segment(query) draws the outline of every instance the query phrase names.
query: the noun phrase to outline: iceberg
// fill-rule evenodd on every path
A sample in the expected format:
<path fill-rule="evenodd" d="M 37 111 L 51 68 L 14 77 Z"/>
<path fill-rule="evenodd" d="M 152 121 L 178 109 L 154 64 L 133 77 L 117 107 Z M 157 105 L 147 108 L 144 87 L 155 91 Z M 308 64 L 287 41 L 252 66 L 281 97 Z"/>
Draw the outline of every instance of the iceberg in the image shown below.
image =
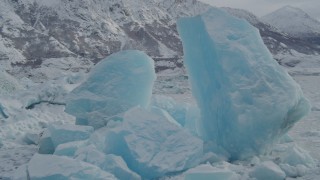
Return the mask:
<path fill-rule="evenodd" d="M 87 80 L 71 92 L 67 99 L 66 112 L 76 117 L 76 124 L 81 125 L 88 125 L 92 126 L 96 129 L 104 126 L 111 120 L 121 119 L 121 114 L 135 106 L 148 107 L 151 96 L 153 84 L 156 78 L 153 60 L 143 52 L 134 50 L 129 50 L 127 51 L 122 51 L 111 55 L 97 64 L 92 70 Z"/>
<path fill-rule="evenodd" d="M 233 17 L 223 10 L 213 8 L 204 14 L 193 17 L 181 18 L 178 22 L 178 30 L 183 42 L 184 62 L 188 72 L 193 94 L 201 111 L 201 118 L 199 124 L 199 131 L 202 138 L 207 142 L 223 148 L 230 154 L 230 160 L 243 159 L 257 154 L 266 153 L 270 146 L 289 130 L 294 124 L 309 112 L 310 106 L 308 101 L 304 97 L 300 87 L 274 59 L 264 44 L 257 29 L 244 20 Z"/>

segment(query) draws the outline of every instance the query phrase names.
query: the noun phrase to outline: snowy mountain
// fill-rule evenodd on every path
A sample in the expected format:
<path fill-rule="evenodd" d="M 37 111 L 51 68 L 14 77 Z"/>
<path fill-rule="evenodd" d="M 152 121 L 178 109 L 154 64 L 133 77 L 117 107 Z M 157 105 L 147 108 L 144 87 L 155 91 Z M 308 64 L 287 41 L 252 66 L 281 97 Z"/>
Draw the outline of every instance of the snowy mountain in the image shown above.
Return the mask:
<path fill-rule="evenodd" d="M 56 78 L 67 71 L 72 72 L 88 72 L 93 65 L 110 54 L 121 50 L 132 49 L 143 50 L 156 61 L 156 71 L 181 67 L 183 53 L 181 41 L 176 28 L 176 22 L 179 17 L 196 15 L 206 11 L 210 6 L 195 0 L 139 0 L 135 1 L 125 0 L 86 0 L 75 1 L 63 0 L 52 1 L 46 0 L 1 0 L 0 5 L 0 70 L 7 71 L 19 78 L 28 77 L 37 82 L 43 82 L 47 80 Z M 282 54 L 292 54 L 292 50 L 299 53 L 308 54 L 315 54 L 320 53 L 319 48 L 304 40 L 292 37 L 261 21 L 251 13 L 242 10 L 226 8 L 226 10 L 234 15 L 245 19 L 258 28 L 265 43 L 276 59 L 282 59 Z"/>
<path fill-rule="evenodd" d="M 263 17 L 262 16 L 262 20 L 276 27 L 282 31 L 294 37 L 299 37 L 299 38 L 311 40 L 314 43 L 320 44 L 320 22 L 313 18 L 305 12 L 302 10 L 298 8 L 289 6 L 285 6 L 285 7 L 279 9 Z"/>
<path fill-rule="evenodd" d="M 159 70 L 173 66 L 182 66 L 182 62 L 177 62 L 182 57 L 182 45 L 176 30 L 175 23 L 176 19 L 181 16 L 188 16 L 203 12 L 209 7 L 195 0 L 185 0 L 181 1 L 171 0 L 155 0 L 149 1 L 141 0 L 137 1 L 123 0 L 102 1 L 104 0 L 76 1 L 61 0 L 52 2 L 48 0 L 44 1 L 30 0 L 5 0 L 0 2 L 0 50 L 1 64 L 7 64 L 3 67 L 13 66 L 19 69 L 19 67 L 29 67 L 34 68 L 46 66 L 52 66 L 57 67 L 64 63 L 63 68 L 76 71 L 90 67 L 92 63 L 96 63 L 110 54 L 117 51 L 127 49 L 136 49 L 144 51 L 158 62 L 157 67 Z M 39 76 L 44 75 L 44 72 L 40 72 L 29 76 Z"/>
<path fill-rule="evenodd" d="M 284 31 L 273 26 L 261 20 L 250 12 L 240 9 L 227 8 L 223 8 L 226 10 L 231 14 L 237 17 L 242 18 L 246 20 L 258 29 L 259 29 L 261 36 L 263 39 L 265 44 L 271 52 L 275 55 L 282 53 L 285 53 L 290 54 L 291 49 L 304 54 L 313 54 L 318 53 L 320 52 L 320 48 L 309 42 L 305 40 L 301 39 L 297 37 L 293 37 L 289 35 Z"/>

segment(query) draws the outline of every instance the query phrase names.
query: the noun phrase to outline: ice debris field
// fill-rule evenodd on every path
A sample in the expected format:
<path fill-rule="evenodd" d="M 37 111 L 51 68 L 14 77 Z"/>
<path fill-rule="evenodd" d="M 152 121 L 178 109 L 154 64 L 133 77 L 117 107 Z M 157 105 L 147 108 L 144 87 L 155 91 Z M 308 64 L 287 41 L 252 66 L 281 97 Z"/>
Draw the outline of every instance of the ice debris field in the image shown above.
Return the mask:
<path fill-rule="evenodd" d="M 23 141 L 29 144 L 38 144 L 39 148 L 31 160 L 17 169 L 11 178 L 16 180 L 87 179 L 118 179 L 122 180 L 133 179 L 235 180 L 239 179 L 278 180 L 302 176 L 316 167 L 316 163 L 307 152 L 297 146 L 284 146 L 290 139 L 286 133 L 303 117 L 309 113 L 310 109 L 309 101 L 305 98 L 299 85 L 274 60 L 263 43 L 257 30 L 245 21 L 236 18 L 221 10 L 213 8 L 204 14 L 194 17 L 179 19 L 178 30 L 181 36 L 185 53 L 184 62 L 187 69 L 193 96 L 197 103 L 179 102 L 170 97 L 152 94 L 156 77 L 153 60 L 144 53 L 136 50 L 122 51 L 109 56 L 94 67 L 84 82 L 80 83 L 76 77 L 62 80 L 70 82 L 68 87 L 53 86 L 57 90 L 45 91 L 34 99 L 24 95 L 26 104 L 20 104 L 19 100 L 11 99 L 0 105 L 0 116 L 2 121 L 12 118 L 15 107 L 24 107 L 24 109 L 41 108 L 41 103 L 58 104 L 67 112 L 59 117 L 53 113 L 48 115 L 58 119 L 64 118 L 73 124 L 63 122 L 44 125 L 38 122 L 32 122 L 40 128 L 45 128 L 38 141 L 36 134 L 25 134 Z M 23 89 L 15 81 L 0 79 L 0 81 L 13 82 L 0 89 L 1 94 L 7 94 L 9 89 Z M 0 146 L 10 146 L 8 139 L 13 138 L 8 131 L 1 129 L 2 136 L 6 138 L 5 142 L 0 141 Z"/>

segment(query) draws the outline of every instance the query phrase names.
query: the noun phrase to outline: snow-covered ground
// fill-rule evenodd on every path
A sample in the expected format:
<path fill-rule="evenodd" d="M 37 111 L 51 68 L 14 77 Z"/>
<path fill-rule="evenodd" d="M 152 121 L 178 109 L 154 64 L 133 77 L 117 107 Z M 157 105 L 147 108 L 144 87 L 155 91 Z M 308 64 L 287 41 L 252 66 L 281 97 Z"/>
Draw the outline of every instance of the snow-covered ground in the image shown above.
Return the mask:
<path fill-rule="evenodd" d="M 296 124 L 293 129 L 289 133 L 297 144 L 310 152 L 310 153 L 315 159 L 320 160 L 320 90 L 319 92 L 320 86 L 320 75 L 312 75 L 306 74 L 308 75 L 299 74 L 301 75 L 295 75 L 294 78 L 301 86 L 304 92 L 307 97 L 311 102 L 312 106 L 312 110 L 308 116 Z M 320 168 L 319 171 L 320 173 Z"/>
<path fill-rule="evenodd" d="M 289 134 L 297 145 L 301 147 L 310 153 L 310 155 L 314 158 L 317 163 L 317 167 L 314 171 L 307 174 L 299 179 L 320 179 L 320 90 L 319 92 L 320 86 L 320 78 L 319 71 L 320 73 L 320 68 L 313 68 L 309 69 L 310 70 L 318 73 L 311 73 L 311 74 L 307 71 L 308 69 L 302 68 L 299 71 L 297 67 L 296 69 L 289 70 L 289 72 L 294 70 L 295 73 L 292 73 L 294 78 L 300 85 L 307 98 L 309 99 L 312 105 L 312 109 L 309 115 L 295 125 L 291 130 Z M 318 61 L 320 61 L 320 58 L 318 57 Z"/>

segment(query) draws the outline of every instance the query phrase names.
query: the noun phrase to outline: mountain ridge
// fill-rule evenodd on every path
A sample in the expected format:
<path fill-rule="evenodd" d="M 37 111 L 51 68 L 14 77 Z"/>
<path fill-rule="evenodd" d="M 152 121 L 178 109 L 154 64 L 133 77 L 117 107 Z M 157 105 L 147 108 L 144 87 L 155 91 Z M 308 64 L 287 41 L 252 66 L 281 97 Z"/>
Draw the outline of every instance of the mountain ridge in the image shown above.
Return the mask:
<path fill-rule="evenodd" d="M 134 2 L 127 0 L 92 0 L 88 1 L 82 0 L 77 1 L 61 0 L 56 1 L 42 0 L 2 0 L 0 4 L 0 59 L 1 69 L 21 78 L 28 77 L 41 82 L 54 78 L 59 74 L 66 71 L 77 72 L 81 71 L 88 72 L 93 65 L 110 54 L 121 50 L 132 49 L 142 50 L 154 59 L 157 71 L 168 69 L 180 68 L 183 66 L 182 59 L 183 53 L 181 41 L 176 28 L 176 20 L 180 17 L 197 15 L 206 11 L 210 6 L 196 0 L 139 0 Z M 240 18 L 246 19 L 253 25 L 258 28 L 265 43 L 276 59 L 278 54 L 287 54 L 292 55 L 292 51 L 307 54 L 320 54 L 320 50 L 307 42 L 300 39 L 291 37 L 270 25 L 264 23 L 254 15 L 246 11 L 228 8 L 228 12 Z"/>
<path fill-rule="evenodd" d="M 299 8 L 290 6 L 285 6 L 281 8 L 264 16 L 261 18 L 263 21 L 268 23 L 274 26 L 293 37 L 304 39 L 308 41 L 310 41 L 316 44 L 320 45 L 320 22 Z"/>

